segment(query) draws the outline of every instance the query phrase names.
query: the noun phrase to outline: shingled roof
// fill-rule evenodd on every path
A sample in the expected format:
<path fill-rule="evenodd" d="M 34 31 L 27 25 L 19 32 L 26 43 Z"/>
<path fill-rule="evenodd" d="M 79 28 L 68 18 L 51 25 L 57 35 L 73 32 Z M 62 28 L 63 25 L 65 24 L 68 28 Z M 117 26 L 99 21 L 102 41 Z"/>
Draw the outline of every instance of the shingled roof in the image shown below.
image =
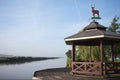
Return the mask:
<path fill-rule="evenodd" d="M 92 21 L 90 24 L 83 29 L 84 30 L 97 29 L 106 30 L 106 27 L 105 27 L 97 22 L 96 21 Z"/>
<path fill-rule="evenodd" d="M 106 27 L 105 27 L 97 22 L 96 21 L 92 21 L 89 25 L 84 28 L 82 32 L 79 32 L 73 35 L 66 38 L 65 37 L 65 41 L 66 43 L 71 45 L 71 42 L 75 42 L 76 41 L 80 43 L 81 41 L 81 44 L 87 44 L 82 42 L 93 40 L 104 38 L 106 40 L 112 41 L 110 40 L 112 40 L 116 42 L 116 41 L 120 41 L 120 34 L 117 34 L 113 32 L 107 31 L 106 32 Z"/>

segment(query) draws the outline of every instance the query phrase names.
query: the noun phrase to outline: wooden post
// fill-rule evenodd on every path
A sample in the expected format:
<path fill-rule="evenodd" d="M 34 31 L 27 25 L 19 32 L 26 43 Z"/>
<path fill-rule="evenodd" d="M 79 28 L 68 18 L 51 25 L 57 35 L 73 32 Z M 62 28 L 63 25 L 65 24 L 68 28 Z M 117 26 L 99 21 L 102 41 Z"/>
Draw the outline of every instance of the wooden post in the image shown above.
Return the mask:
<path fill-rule="evenodd" d="M 100 41 L 100 56 L 101 68 L 101 75 L 103 75 L 103 70 L 104 72 L 103 67 L 103 47 L 102 38 Z"/>
<path fill-rule="evenodd" d="M 114 50 L 114 44 L 112 42 L 111 46 L 112 54 L 111 53 L 112 58 L 113 70 L 114 71 L 116 72 L 117 68 L 115 68 L 116 66 L 115 62 L 114 64 L 115 59 Z"/>
<path fill-rule="evenodd" d="M 100 41 L 100 59 L 103 64 L 103 44 L 101 39 Z"/>
<path fill-rule="evenodd" d="M 73 41 L 72 48 L 72 62 L 76 61 L 75 60 L 75 45 Z"/>
<path fill-rule="evenodd" d="M 111 48 L 112 52 L 111 57 L 112 57 L 112 61 L 113 63 L 115 59 L 114 58 L 114 45 L 112 43 Z"/>

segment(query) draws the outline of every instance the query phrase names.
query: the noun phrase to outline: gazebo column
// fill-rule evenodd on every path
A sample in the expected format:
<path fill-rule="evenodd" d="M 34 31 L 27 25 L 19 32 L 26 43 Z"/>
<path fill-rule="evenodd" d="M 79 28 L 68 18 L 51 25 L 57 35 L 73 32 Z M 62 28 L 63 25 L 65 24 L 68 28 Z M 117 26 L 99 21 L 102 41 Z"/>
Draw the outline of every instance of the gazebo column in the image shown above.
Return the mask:
<path fill-rule="evenodd" d="M 72 72 L 73 75 L 74 73 L 72 71 L 75 71 L 74 70 L 74 63 L 73 62 L 75 62 L 75 44 L 76 43 L 72 42 L 72 69 L 71 73 Z"/>
<path fill-rule="evenodd" d="M 101 71 L 100 72 L 102 76 L 103 74 L 103 42 L 101 38 L 100 43 L 100 57 L 101 67 Z"/>
<path fill-rule="evenodd" d="M 103 44 L 101 39 L 100 42 L 100 62 L 103 63 Z"/>
<path fill-rule="evenodd" d="M 75 43 L 73 41 L 72 46 L 72 62 L 76 61 L 75 60 Z"/>
<path fill-rule="evenodd" d="M 115 61 L 114 48 L 114 44 L 112 42 L 111 46 L 112 54 L 111 53 L 113 67 L 113 71 L 117 72 L 115 71 L 117 71 L 117 64 L 116 66 Z"/>
<path fill-rule="evenodd" d="M 112 44 L 111 47 L 112 52 L 111 56 L 112 58 L 112 62 L 116 61 L 115 60 L 114 53 L 114 44 Z"/>

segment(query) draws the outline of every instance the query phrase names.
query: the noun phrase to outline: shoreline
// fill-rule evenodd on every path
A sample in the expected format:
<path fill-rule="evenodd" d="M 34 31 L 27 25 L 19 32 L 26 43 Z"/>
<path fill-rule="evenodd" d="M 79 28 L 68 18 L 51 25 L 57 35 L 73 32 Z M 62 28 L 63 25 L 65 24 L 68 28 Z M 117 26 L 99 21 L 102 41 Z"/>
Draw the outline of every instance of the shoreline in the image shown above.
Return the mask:
<path fill-rule="evenodd" d="M 114 74 L 116 75 L 112 74 L 108 76 L 110 77 L 99 76 L 95 76 L 85 75 L 73 75 L 69 72 L 71 72 L 71 69 L 69 68 L 64 67 L 62 68 L 54 68 L 41 70 L 35 71 L 33 76 L 33 80 L 119 80 L 120 78 L 120 74 Z"/>
<path fill-rule="evenodd" d="M 54 59 L 59 59 L 61 57 L 26 57 L 22 56 L 24 57 L 19 56 L 15 56 L 13 57 L 0 57 L 0 64 L 19 64 L 28 63 L 26 62 L 30 63 L 28 62 L 39 61 L 47 60 Z"/>

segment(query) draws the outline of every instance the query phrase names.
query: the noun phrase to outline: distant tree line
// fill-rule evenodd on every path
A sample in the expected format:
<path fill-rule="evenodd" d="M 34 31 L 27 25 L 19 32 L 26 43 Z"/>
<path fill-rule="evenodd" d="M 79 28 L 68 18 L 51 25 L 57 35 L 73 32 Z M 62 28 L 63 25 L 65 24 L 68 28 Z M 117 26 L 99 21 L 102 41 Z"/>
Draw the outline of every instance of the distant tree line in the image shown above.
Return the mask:
<path fill-rule="evenodd" d="M 56 59 L 60 57 L 0 57 L 0 63 L 22 63 L 36 61 L 44 60 L 51 59 Z"/>

